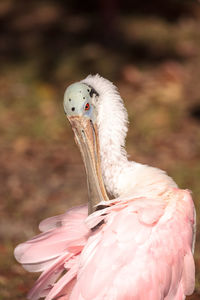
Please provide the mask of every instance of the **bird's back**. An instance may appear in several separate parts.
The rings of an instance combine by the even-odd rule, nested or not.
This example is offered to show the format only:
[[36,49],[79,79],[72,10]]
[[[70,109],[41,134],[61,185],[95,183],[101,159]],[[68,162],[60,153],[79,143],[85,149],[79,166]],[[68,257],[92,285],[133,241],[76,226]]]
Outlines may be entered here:
[[91,235],[81,254],[80,261],[80,266],[77,277],[77,282],[72,293],[71,299],[75,300],[82,299],[88,300],[95,299],[123,300],[128,299],[137,300],[141,299],[160,300],[184,299],[185,295],[192,294],[194,287],[194,263],[192,253],[194,218],[194,211],[193,202],[190,195],[187,191],[176,189],[171,189],[168,193],[157,199],[139,198],[117,201],[107,208],[90,216],[87,221],[90,226],[94,226],[103,216],[105,224]]

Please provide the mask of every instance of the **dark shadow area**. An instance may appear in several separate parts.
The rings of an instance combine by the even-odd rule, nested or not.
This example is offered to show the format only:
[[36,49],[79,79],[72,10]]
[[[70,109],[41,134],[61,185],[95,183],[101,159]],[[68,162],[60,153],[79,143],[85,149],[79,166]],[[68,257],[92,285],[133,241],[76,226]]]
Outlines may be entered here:
[[[124,35],[124,28],[122,23],[122,19],[139,19],[146,16],[147,19],[158,18],[168,25],[168,30],[174,30],[170,26],[178,22],[180,18],[196,17],[200,12],[199,4],[195,1],[168,1],[162,2],[155,0],[144,3],[140,1],[117,1],[112,0],[108,1],[103,0],[95,2],[87,0],[82,3],[78,1],[44,1],[40,2],[28,1],[16,1],[3,1],[0,5],[0,26],[1,30],[0,47],[0,61],[3,67],[10,63],[18,63],[28,60],[36,61],[38,73],[37,75],[46,80],[55,80],[54,76],[54,72],[57,66],[63,58],[72,54],[76,49],[80,49],[86,45],[94,44],[101,48],[112,60],[113,56],[119,56],[119,63],[150,64],[154,65],[166,60],[184,60],[186,56],[178,50],[172,45],[167,46],[161,42],[159,45],[137,38],[137,31],[128,37]],[[84,68],[88,66],[87,72],[92,70],[97,71],[95,65],[91,59],[83,56],[80,59],[80,67]]]
[[192,117],[193,118],[198,121],[200,122],[200,105],[198,105],[192,108],[190,113]]

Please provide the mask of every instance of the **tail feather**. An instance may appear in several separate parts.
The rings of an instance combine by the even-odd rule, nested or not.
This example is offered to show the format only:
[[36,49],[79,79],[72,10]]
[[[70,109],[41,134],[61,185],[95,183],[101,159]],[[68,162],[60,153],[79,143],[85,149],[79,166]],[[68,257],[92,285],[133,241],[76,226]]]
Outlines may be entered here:
[[[58,296],[60,295],[64,296],[68,294],[68,283],[69,283],[76,277],[79,264],[78,265],[79,259],[79,255],[75,257],[74,256],[72,265],[73,264],[66,274],[61,277],[56,283],[48,295],[45,300],[49,300],[54,299]],[[69,289],[71,290],[71,288],[69,285]],[[62,293],[63,290],[63,295]]]
[[35,283],[33,287],[30,291],[28,295],[28,299],[35,300],[45,296],[48,294],[54,283],[59,277],[63,271],[65,262],[72,257],[72,256],[73,255],[68,253],[61,256],[57,259],[54,262],[48,269],[43,272]]

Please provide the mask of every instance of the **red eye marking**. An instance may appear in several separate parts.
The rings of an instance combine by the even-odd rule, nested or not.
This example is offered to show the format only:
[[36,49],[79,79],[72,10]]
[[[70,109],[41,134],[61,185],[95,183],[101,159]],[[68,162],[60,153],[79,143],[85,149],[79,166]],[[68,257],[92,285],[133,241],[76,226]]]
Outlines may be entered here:
[[90,106],[88,102],[85,106],[85,110],[89,110],[90,108]]

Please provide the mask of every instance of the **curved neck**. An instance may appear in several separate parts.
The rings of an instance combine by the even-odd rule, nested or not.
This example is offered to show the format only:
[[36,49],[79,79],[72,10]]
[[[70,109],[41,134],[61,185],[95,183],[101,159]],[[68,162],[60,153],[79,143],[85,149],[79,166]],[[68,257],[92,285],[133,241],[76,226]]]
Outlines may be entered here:
[[118,183],[119,176],[123,171],[123,169],[129,165],[129,162],[127,158],[126,152],[121,146],[117,144],[116,146],[115,141],[116,140],[113,141],[112,137],[110,137],[109,142],[104,143],[105,139],[100,139],[100,147],[101,165],[102,173],[105,186],[107,191],[112,195],[116,197],[120,196],[119,195],[118,188],[119,188]]
[[109,81],[97,75],[93,76],[89,76],[81,82],[89,85],[93,87],[98,94],[98,96],[93,103],[97,111],[97,125],[100,145],[101,167],[102,170],[104,183],[108,192],[116,197],[118,194],[116,187],[117,185],[115,181],[116,179],[116,174],[119,174],[123,167],[127,162],[126,152],[124,149],[125,143],[125,139],[128,128],[127,129],[128,118],[126,109],[125,109],[123,101],[120,96],[118,92],[116,87]]

